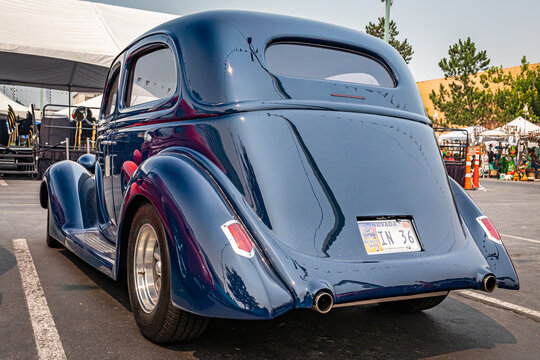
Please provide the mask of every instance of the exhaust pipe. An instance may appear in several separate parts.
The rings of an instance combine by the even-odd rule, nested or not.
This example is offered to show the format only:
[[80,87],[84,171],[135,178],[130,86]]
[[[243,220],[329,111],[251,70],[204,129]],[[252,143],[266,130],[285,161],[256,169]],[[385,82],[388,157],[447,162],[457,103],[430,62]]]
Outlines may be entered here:
[[489,293],[493,292],[497,286],[497,281],[495,276],[491,274],[489,274],[484,277],[482,281],[481,290],[482,290]]
[[328,292],[324,291],[319,291],[321,292],[317,293],[314,299],[313,305],[312,309],[322,314],[325,314],[329,312],[332,308],[334,303],[332,295]]

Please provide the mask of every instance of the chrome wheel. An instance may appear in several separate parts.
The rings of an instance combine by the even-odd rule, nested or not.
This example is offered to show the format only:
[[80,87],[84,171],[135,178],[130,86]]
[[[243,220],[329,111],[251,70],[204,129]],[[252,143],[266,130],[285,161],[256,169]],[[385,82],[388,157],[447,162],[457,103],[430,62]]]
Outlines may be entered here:
[[156,306],[158,302],[161,285],[161,254],[157,235],[154,227],[150,224],[146,223],[141,226],[137,235],[135,246],[135,250],[133,268],[136,285],[136,291],[138,300],[141,307],[146,313],[152,312]]

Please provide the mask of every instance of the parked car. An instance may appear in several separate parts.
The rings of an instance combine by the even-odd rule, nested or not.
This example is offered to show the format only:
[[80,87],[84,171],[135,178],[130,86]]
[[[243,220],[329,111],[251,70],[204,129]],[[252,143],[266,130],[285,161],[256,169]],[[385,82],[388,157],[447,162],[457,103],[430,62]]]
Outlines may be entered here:
[[495,228],[459,185],[448,178],[416,84],[402,58],[392,47],[369,35],[333,25],[289,17],[248,12],[220,11],[185,16],[164,24],[140,37],[118,56],[109,70],[99,122],[96,155],[83,155],[77,162],[65,161],[52,165],[44,175],[40,193],[41,206],[48,209],[47,243],[52,246],[62,245],[114,280],[126,277],[132,311],[142,334],[158,344],[199,337],[211,318],[246,319],[272,319],[294,309],[311,308],[323,314],[334,308],[377,302],[396,310],[419,311],[438,305],[453,289],[519,289],[517,274]]

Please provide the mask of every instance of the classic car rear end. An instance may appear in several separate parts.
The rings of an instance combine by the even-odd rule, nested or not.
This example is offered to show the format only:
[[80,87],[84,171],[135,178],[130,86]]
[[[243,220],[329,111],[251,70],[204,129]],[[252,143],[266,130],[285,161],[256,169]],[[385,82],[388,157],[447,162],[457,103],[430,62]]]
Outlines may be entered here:
[[[396,296],[437,295],[450,290],[464,288],[483,288],[485,280],[493,273],[468,229],[461,221],[438,152],[431,128],[425,123],[400,118],[336,111],[275,110],[216,118],[197,126],[213,145],[226,150],[217,157],[216,163],[205,161],[204,166],[230,199],[264,254],[295,296],[295,307],[312,307],[314,296],[321,290],[331,294],[336,304],[346,305],[362,300],[379,299]],[[373,227],[374,246],[367,230]]]
[[115,60],[108,77],[98,135],[98,158],[56,164],[45,173],[41,196],[42,205],[50,210],[48,237],[52,245],[56,240],[111,277],[127,276],[133,313],[143,334],[157,343],[198,337],[207,325],[206,318],[269,319],[296,308],[312,308],[324,314],[334,307],[380,302],[407,311],[418,311],[438,305],[451,290],[472,288],[491,291],[497,286],[518,289],[518,278],[503,245],[490,231],[475,204],[448,179],[415,82],[397,51],[371,36],[335,26],[282,16],[240,12],[212,12],[183,17],[164,24],[138,39]]

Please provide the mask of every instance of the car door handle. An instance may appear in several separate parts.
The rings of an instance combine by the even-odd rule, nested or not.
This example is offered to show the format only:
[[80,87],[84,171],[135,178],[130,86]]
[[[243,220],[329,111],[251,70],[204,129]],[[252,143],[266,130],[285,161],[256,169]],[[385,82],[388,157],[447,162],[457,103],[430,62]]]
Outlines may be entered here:
[[116,145],[116,141],[112,141],[106,140],[104,141],[102,141],[101,144],[104,145]]

